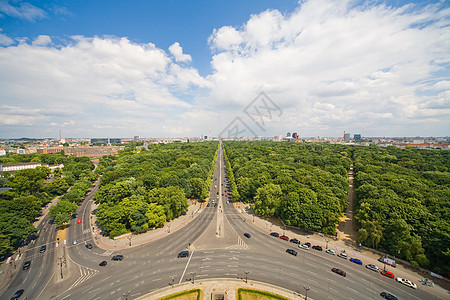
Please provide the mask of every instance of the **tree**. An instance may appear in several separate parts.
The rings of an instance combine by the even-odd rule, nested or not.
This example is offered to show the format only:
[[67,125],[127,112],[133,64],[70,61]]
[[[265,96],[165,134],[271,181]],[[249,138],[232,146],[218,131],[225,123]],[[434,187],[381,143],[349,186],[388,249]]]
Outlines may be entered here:
[[207,185],[201,178],[195,177],[197,178],[192,178],[190,179],[191,193],[191,197],[197,199],[203,199],[207,197]]
[[188,205],[183,189],[174,186],[170,186],[165,188],[159,188],[151,190],[148,195],[148,203],[156,203],[162,206],[164,209],[167,222],[181,215],[181,212],[187,209]]
[[77,204],[69,201],[67,200],[59,200],[58,203],[50,208],[49,216],[54,218],[55,223],[59,226],[63,225],[69,221],[73,213],[75,213],[77,208]]
[[264,216],[271,216],[275,215],[276,210],[280,203],[283,195],[280,186],[271,183],[257,189],[257,193],[255,197],[255,211],[260,214]]

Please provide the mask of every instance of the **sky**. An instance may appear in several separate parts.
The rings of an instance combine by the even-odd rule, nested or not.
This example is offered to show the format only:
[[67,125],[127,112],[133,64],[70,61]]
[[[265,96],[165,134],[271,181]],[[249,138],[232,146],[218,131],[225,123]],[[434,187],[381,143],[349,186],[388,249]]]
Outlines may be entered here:
[[440,0],[418,1],[396,0],[372,1],[332,0],[167,1],[57,0],[35,1],[0,0],[0,138],[59,138],[60,130],[63,138],[90,137],[140,137],[261,136],[277,136],[296,131],[300,137],[326,136],[342,136],[344,131],[365,136],[450,136],[450,2]]

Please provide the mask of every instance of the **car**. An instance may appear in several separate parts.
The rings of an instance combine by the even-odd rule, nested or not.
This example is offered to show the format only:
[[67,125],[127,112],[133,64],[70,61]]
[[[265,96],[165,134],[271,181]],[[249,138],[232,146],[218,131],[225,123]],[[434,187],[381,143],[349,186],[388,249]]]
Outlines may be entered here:
[[207,203],[207,207],[211,206],[210,205],[210,203]]
[[44,246],[41,246],[40,251],[40,253],[44,253],[46,250],[46,245],[42,245]]
[[348,257],[346,253],[341,252],[341,254],[340,252],[337,256],[341,258],[347,259]]
[[323,251],[322,247],[317,245],[313,245],[315,246],[311,246],[313,247],[311,248],[319,251]]
[[344,277],[346,277],[346,272],[340,269],[336,268],[332,268],[332,270],[331,268],[332,272],[336,273]]
[[311,243],[310,242],[307,242],[303,244],[307,246],[310,248],[311,247]]
[[12,300],[14,300],[19,299],[22,294],[23,294],[24,290],[25,289],[20,289],[16,291],[11,299]]
[[182,215],[186,215],[187,214],[186,211],[182,211],[181,214]]
[[77,240],[74,240],[73,243],[73,245],[76,245],[77,244]]
[[288,237],[284,235],[282,236],[280,236],[280,238],[286,241],[289,241],[289,237]]
[[249,238],[252,236],[248,233],[244,233],[244,235],[245,237]]
[[91,249],[93,248],[93,245],[91,243],[87,243],[85,246],[86,248]]
[[217,205],[217,203],[215,203],[214,206],[215,208]]
[[189,255],[189,251],[182,251],[177,255],[177,259],[178,258],[188,257]]
[[24,270],[28,270],[30,268],[31,262],[32,261],[26,261],[24,264],[22,269]]
[[276,232],[271,232],[270,235],[274,237],[279,237],[279,234]]
[[122,261],[124,257],[123,255],[116,255],[112,257],[112,260],[117,261]]
[[382,297],[389,300],[397,300],[399,299],[395,296],[389,293],[385,292],[381,292],[380,295]]
[[363,264],[361,260],[356,258],[350,258],[350,261],[359,265],[362,265]]
[[300,244],[300,241],[298,239],[294,238],[289,241],[295,244]]
[[297,256],[297,252],[295,250],[291,249],[287,249],[286,252],[292,255]]
[[396,281],[401,283],[414,289],[417,289],[417,285],[409,280],[407,279],[402,278],[398,277],[397,276]]
[[326,250],[326,253],[333,255],[336,255],[335,251],[331,249],[327,249],[329,250]]
[[366,267],[367,268],[374,271],[378,272],[379,270],[380,269],[376,266],[372,264],[367,264]]
[[309,247],[305,244],[299,244],[298,247],[302,249],[309,250]]
[[81,219],[78,219],[77,222],[79,225],[81,223]]
[[383,270],[381,272],[382,275],[392,278],[395,278],[394,274],[392,272]]
[[107,261],[103,261],[99,263],[99,266],[106,266],[107,265]]

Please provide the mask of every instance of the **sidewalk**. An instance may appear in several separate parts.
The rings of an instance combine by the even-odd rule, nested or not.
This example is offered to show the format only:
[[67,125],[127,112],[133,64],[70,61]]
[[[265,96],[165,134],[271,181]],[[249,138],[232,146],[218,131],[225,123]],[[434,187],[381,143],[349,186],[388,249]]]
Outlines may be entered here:
[[[92,233],[93,239],[97,246],[106,250],[122,249],[139,246],[168,235],[180,229],[194,219],[202,210],[205,207],[208,200],[202,203],[198,202],[194,203],[188,199],[189,206],[185,216],[183,215],[167,223],[161,228],[157,228],[141,234],[135,235],[129,233],[112,239],[107,236],[102,236],[100,227],[98,228],[95,215],[91,215],[91,225],[94,229]],[[92,204],[90,212],[94,211],[98,207],[94,204]]]

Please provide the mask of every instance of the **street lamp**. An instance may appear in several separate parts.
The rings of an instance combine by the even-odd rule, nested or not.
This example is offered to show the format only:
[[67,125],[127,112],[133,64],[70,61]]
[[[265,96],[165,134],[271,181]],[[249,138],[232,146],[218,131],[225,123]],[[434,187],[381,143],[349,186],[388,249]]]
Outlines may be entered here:
[[192,277],[192,282],[194,285],[195,282],[195,278],[194,280],[196,272],[190,272],[190,273]]
[[245,280],[246,283],[248,283],[248,277],[249,271],[244,271],[245,275],[246,275]]
[[308,295],[307,297],[308,292],[310,289],[310,287],[308,286],[303,285],[304,288],[306,292],[305,299],[306,300],[308,299]]
[[326,243],[326,249],[328,249],[328,244],[329,240],[327,238]]
[[170,276],[171,280],[172,281],[168,284],[172,286],[173,284],[174,286],[174,277],[176,276]]
[[170,229],[171,225],[170,223],[168,226],[168,233],[170,233]]
[[129,241],[129,245],[131,248],[132,242],[131,244],[132,236],[130,236],[128,237]]
[[123,296],[125,300],[127,300],[129,295],[130,295],[131,291],[126,292],[128,293],[123,293],[123,295],[121,296]]

